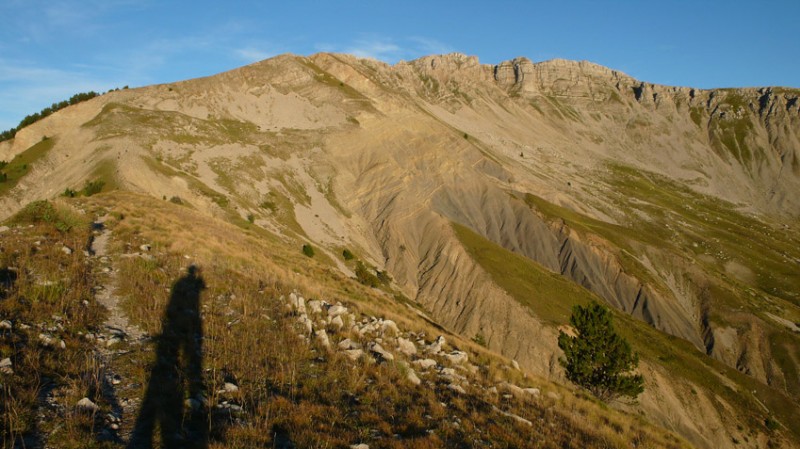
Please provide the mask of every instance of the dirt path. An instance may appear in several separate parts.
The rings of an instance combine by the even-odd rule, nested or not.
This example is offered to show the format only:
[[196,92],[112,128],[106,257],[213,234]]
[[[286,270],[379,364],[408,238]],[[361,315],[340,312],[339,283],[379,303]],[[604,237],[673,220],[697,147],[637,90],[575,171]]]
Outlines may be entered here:
[[124,397],[127,391],[134,387],[129,379],[125,379],[115,372],[114,365],[116,358],[122,354],[126,354],[130,350],[120,350],[115,347],[124,341],[131,345],[140,345],[147,339],[147,335],[138,327],[131,323],[121,307],[120,299],[116,294],[119,274],[114,265],[114,259],[109,252],[111,233],[103,224],[105,216],[93,223],[94,235],[90,248],[90,254],[96,272],[95,300],[108,310],[102,335],[97,335],[95,355],[101,380],[101,394],[107,403],[111,405],[111,413],[99,418],[102,422],[98,430],[98,439],[123,443],[125,439],[121,429],[130,427],[130,423],[136,418],[137,403]]
[[103,326],[112,334],[122,339],[132,341],[140,341],[145,335],[138,327],[131,324],[119,305],[119,297],[115,295],[118,273],[114,268],[112,260],[108,253],[108,248],[111,232],[103,226],[103,220],[101,217],[94,225],[96,232],[91,245],[91,253],[96,260],[102,274],[100,278],[99,289],[95,296],[96,300],[108,310],[109,314]]

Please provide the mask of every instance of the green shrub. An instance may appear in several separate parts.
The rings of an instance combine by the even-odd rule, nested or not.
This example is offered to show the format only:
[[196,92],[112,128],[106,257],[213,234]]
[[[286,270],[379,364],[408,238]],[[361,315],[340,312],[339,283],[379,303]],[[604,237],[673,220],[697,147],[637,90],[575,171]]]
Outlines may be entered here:
[[176,196],[172,196],[169,201],[175,204],[181,205],[183,204],[183,200],[180,197]]
[[384,285],[388,285],[391,283],[392,279],[390,275],[389,275],[387,271],[376,270],[376,272],[377,278],[380,283]]
[[66,188],[64,192],[62,194],[63,197],[66,197],[73,198],[77,196],[78,192],[73,189],[70,188]]
[[315,253],[313,247],[309,244],[304,244],[302,247],[302,253],[308,257],[313,257]]
[[85,196],[91,196],[95,194],[100,193],[105,185],[105,182],[101,180],[95,180],[93,181],[87,181],[83,188],[81,192]]
[[252,224],[255,220],[255,216],[253,213],[249,213],[246,218],[247,218],[247,221]]
[[768,430],[770,431],[774,431],[778,429],[779,427],[779,423],[775,419],[770,416],[769,416],[765,419],[764,423]]
[[377,288],[380,284],[378,277],[373,274],[363,263],[364,262],[359,261],[356,266],[355,273],[357,281],[362,284],[373,288]]
[[344,249],[342,252],[342,257],[346,260],[348,261],[354,259],[355,256],[354,256],[352,252],[347,249]]
[[54,225],[60,232],[67,232],[76,227],[82,226],[84,221],[81,217],[68,208],[64,207],[57,207],[47,201],[42,200],[30,203],[21,210],[11,221],[22,224],[33,224],[46,223]]

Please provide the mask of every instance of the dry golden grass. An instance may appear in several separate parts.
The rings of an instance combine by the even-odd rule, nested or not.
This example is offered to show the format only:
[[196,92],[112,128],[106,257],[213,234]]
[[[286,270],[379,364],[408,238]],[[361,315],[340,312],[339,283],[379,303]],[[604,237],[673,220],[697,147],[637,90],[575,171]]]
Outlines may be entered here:
[[[306,297],[344,302],[358,314],[394,319],[403,331],[423,332],[428,342],[445,331],[422,319],[387,294],[342,277],[330,267],[302,255],[294,242],[284,242],[255,228],[242,228],[201,216],[188,208],[128,193],[113,193],[73,201],[91,217],[110,214],[106,225],[112,236],[111,258],[117,270],[117,292],[128,318],[151,336],[158,337],[173,286],[191,263],[201,267],[206,286],[201,298],[203,338],[203,382],[208,405],[209,447],[272,447],[290,440],[298,447],[345,447],[362,441],[374,448],[503,447],[581,448],[636,447],[687,448],[686,444],[664,431],[563,388],[507,368],[507,362],[477,344],[446,334],[451,345],[468,351],[480,370],[469,378],[468,394],[461,395],[446,388],[447,383],[432,373],[417,372],[423,382],[418,387],[406,381],[406,368],[398,363],[353,362],[342,355],[307,342],[281,297],[297,290]],[[77,338],[68,342],[75,374],[53,367],[59,404],[70,404],[98,389],[100,374],[108,368],[125,379],[124,393],[141,400],[155,361],[157,338],[139,345],[123,343],[121,352],[103,366],[93,354],[93,349]],[[36,412],[35,393],[7,395],[10,400],[3,403],[5,442],[22,435],[40,435],[53,447],[122,447],[122,442],[98,441],[98,421],[67,407],[56,414],[59,424],[50,429],[36,429],[32,417]],[[501,380],[557,392],[560,397],[508,398],[486,391]],[[60,272],[52,259],[16,258],[20,271]],[[82,276],[79,291],[90,294],[93,278],[78,250],[70,267]],[[53,308],[41,306],[30,319],[50,316],[54,310],[72,310],[68,304],[58,304]],[[98,324],[102,314],[95,308],[76,329],[88,329]],[[132,431],[134,416],[123,416],[121,434],[123,440]],[[34,227],[14,248],[26,248],[40,229]],[[19,356],[42,358],[41,351],[29,346],[19,350]],[[94,395],[102,413],[110,411],[112,404],[101,395]],[[330,334],[334,341],[346,337],[358,340],[357,334],[344,330]],[[530,426],[495,411],[495,407],[533,422]],[[74,230],[76,240],[88,241],[88,229]],[[153,247],[145,256],[133,256],[145,242]],[[223,392],[225,382],[238,384],[238,392]]]
[[[94,397],[99,389],[99,373],[92,346],[82,335],[97,330],[105,312],[92,301],[93,278],[82,251],[89,242],[89,224],[75,211],[65,206],[40,203],[18,214],[15,228],[0,235],[0,269],[4,273],[0,290],[0,319],[11,321],[13,329],[0,332],[0,359],[9,357],[13,364],[13,374],[0,374],[0,411],[3,444],[23,446],[40,441],[39,436],[46,433],[71,442],[65,446],[82,447],[85,435],[93,440],[94,417],[78,412],[73,405],[83,396]],[[53,405],[48,403],[48,396],[63,407],[59,421],[51,421]],[[50,339],[49,343],[42,342],[42,335]]]

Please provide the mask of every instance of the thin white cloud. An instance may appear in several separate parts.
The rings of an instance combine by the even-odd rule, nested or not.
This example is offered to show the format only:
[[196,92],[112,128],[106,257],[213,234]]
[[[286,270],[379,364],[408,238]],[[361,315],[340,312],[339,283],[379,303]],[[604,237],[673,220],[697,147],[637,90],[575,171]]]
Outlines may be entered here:
[[393,39],[377,35],[361,36],[348,44],[341,44],[321,43],[314,46],[319,51],[348,53],[363,58],[369,58],[391,63],[404,59],[412,59],[432,54],[440,54],[451,53],[455,51],[453,47],[445,43],[429,38],[418,36],[401,39]]
[[353,46],[346,48],[345,52],[359,57],[387,61],[394,60],[401,56],[404,51],[401,47],[391,42],[376,40],[360,40],[355,42]]
[[256,62],[273,57],[282,52],[272,49],[259,46],[248,46],[243,48],[238,48],[234,50],[234,54],[242,60],[248,63]]
[[431,54],[446,54],[455,52],[455,49],[451,46],[434,39],[423,37],[412,37],[408,40],[417,44],[417,49],[426,55]]
[[0,6],[0,14],[16,18],[7,25],[12,29],[16,40],[23,43],[32,42],[46,42],[71,36],[90,37],[100,34],[111,27],[107,19],[108,14],[123,10],[142,9],[148,7],[151,0],[29,0],[27,1],[12,1]]
[[67,99],[77,93],[93,90],[98,92],[107,90],[118,86],[113,80],[107,79],[79,70],[65,70],[38,66],[23,62],[0,59],[0,102],[3,106],[0,112],[0,131],[15,127],[24,116],[37,112],[53,103]]

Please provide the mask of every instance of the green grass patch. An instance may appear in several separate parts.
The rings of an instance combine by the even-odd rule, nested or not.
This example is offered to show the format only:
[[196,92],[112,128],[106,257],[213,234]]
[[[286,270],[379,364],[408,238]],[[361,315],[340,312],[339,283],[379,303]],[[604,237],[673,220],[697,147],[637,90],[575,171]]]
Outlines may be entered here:
[[[656,363],[668,371],[672,377],[685,379],[722,398],[742,414],[750,428],[757,428],[762,425],[767,414],[754,398],[765,404],[780,421],[789,427],[795,438],[800,437],[800,429],[791,429],[794,417],[800,412],[800,407],[786,395],[734,369],[703,354],[686,341],[660,332],[652,327],[623,313],[615,311],[615,319],[619,333],[631,343],[633,348],[643,359]],[[725,413],[725,407],[719,405],[720,412]],[[734,388],[721,380],[726,378]]]
[[521,255],[512,252],[488,240],[461,224],[453,223],[453,228],[458,239],[470,255],[490,276],[495,283],[521,304],[527,307],[537,316],[547,322],[557,325],[567,323],[571,314],[572,306],[576,304],[586,305],[593,299],[603,302],[589,291],[571,282],[559,274],[550,271],[533,261]]
[[331,206],[344,216],[347,218],[351,218],[352,216],[351,212],[346,209],[341,204],[336,197],[333,182],[333,177],[331,177],[328,182],[324,192],[324,196]]
[[690,108],[690,118],[698,127],[702,127],[702,121],[704,113],[704,108],[701,106],[694,106]]
[[[692,344],[682,339],[668,335],[616,309],[612,309],[619,333],[631,343],[632,347],[643,359],[663,367],[672,377],[685,379],[723,398],[739,410],[743,410],[750,426],[755,428],[763,424],[766,414],[754,400],[751,392],[756,390],[756,396],[769,407],[782,423],[790,423],[792,415],[800,411],[789,397],[699,352]],[[568,323],[573,304],[586,304],[592,299],[603,302],[592,293],[547,270],[529,259],[509,251],[491,242],[462,225],[453,223],[453,227],[459,240],[471,256],[491,277],[493,281],[534,314],[545,321],[555,326]],[[719,380],[719,376],[729,379],[737,388],[732,389]]]
[[712,127],[712,136],[711,143],[713,148],[721,155],[728,153],[748,168],[752,164],[755,156],[746,140],[754,128],[752,121],[747,117],[724,120],[714,120]]
[[159,139],[169,140],[181,144],[195,145],[199,144],[216,145],[227,143],[254,143],[259,132],[258,127],[253,123],[224,118],[199,119],[179,112],[150,110],[117,103],[108,103],[98,115],[82,126],[95,129],[99,139],[128,135],[142,136],[141,129],[147,129],[148,133],[142,137],[152,143]]
[[345,83],[309,60],[301,60],[300,62],[315,73],[316,80],[338,91],[348,98],[353,99],[369,101],[369,99],[353,87]]
[[772,354],[772,358],[780,367],[786,381],[785,390],[792,396],[794,400],[800,402],[800,354],[798,351],[798,339],[796,334],[792,335],[789,331],[781,329],[772,333],[769,337],[770,347]]
[[571,210],[551,203],[533,194],[526,194],[524,198],[527,205],[541,213],[547,219],[552,220],[561,219],[572,229],[584,235],[595,235],[600,236],[611,242],[616,249],[614,251],[618,261],[624,268],[625,272],[654,287],[658,287],[661,283],[633,256],[639,251],[643,244],[658,246],[669,240],[669,233],[667,229],[652,223],[641,223],[642,229],[635,230],[627,227],[613,224],[594,219]]
[[[731,283],[724,266],[732,262],[743,265],[753,272],[755,286],[765,294],[783,299],[800,307],[800,277],[792,260],[800,260],[800,236],[795,229],[784,229],[777,223],[770,223],[766,217],[756,217],[736,211],[736,206],[720,199],[700,194],[663,176],[621,165],[608,165],[610,173],[607,179],[615,196],[615,202],[626,215],[628,222],[624,226],[631,237],[652,247],[666,249],[702,261],[698,256],[705,256],[714,262],[700,262],[713,274],[727,283]],[[591,228],[616,243],[624,243],[602,230],[608,228],[600,225]],[[760,299],[748,299],[757,308],[765,306]],[[649,220],[640,217],[643,213]]]
[[294,211],[294,204],[290,198],[279,190],[273,190],[268,193],[266,198],[261,202],[261,207],[271,210],[272,213],[277,222],[282,224],[291,231],[295,233],[298,237],[307,237],[302,227],[297,220]]
[[9,222],[17,224],[46,224],[51,225],[61,232],[66,233],[76,228],[85,227],[87,223],[86,219],[67,207],[56,205],[48,201],[35,201],[27,205],[13,217]]
[[5,194],[15,187],[20,180],[31,171],[33,165],[53,148],[55,141],[51,138],[45,138],[18,155],[10,161],[6,162],[5,166],[0,169],[0,195]]
[[190,188],[209,198],[223,210],[227,210],[229,203],[228,197],[214,190],[195,178],[185,173],[176,170],[164,164],[159,162],[152,158],[143,156],[143,159],[150,169],[168,177],[179,177],[186,180]]
[[563,102],[554,96],[546,96],[548,101],[563,118],[568,119],[575,121],[581,121],[581,117],[579,112],[577,110]]

